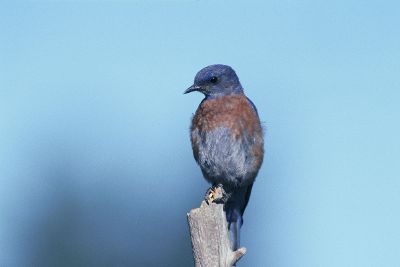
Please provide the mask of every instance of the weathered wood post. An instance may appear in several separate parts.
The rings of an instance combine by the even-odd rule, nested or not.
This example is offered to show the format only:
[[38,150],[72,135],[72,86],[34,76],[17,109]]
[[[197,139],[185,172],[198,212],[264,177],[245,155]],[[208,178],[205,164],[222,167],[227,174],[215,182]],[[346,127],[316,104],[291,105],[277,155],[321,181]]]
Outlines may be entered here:
[[232,267],[246,252],[246,248],[242,247],[235,251],[231,250],[226,218],[223,208],[223,204],[212,203],[209,205],[204,201],[202,201],[200,208],[193,209],[187,214],[192,244],[193,254],[196,267]]

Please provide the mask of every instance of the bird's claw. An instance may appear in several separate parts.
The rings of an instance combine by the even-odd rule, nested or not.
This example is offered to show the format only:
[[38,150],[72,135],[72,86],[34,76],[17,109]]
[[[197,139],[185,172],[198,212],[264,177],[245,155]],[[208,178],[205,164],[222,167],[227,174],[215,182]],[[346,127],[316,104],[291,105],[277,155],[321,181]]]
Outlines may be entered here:
[[222,184],[217,184],[219,185],[214,185],[208,189],[205,196],[205,200],[208,205],[211,203],[226,203],[230,195],[226,193],[226,192],[223,187]]

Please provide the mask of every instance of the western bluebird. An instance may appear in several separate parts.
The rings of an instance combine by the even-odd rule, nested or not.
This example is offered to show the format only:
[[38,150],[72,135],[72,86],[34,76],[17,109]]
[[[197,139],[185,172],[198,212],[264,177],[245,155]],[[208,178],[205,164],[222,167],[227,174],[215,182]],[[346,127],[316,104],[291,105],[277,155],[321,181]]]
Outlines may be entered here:
[[[243,223],[242,217],[250,196],[252,187],[263,160],[264,149],[263,133],[257,110],[252,101],[245,96],[243,89],[235,72],[231,67],[224,65],[211,65],[200,70],[195,77],[193,85],[186,90],[184,94],[196,91],[202,92],[205,96],[193,117],[190,130],[193,155],[201,170],[205,179],[213,185],[208,192],[214,193],[219,187],[224,193],[223,199],[228,225],[232,247],[234,251],[240,247],[240,228]],[[209,200],[213,201],[212,195]]]

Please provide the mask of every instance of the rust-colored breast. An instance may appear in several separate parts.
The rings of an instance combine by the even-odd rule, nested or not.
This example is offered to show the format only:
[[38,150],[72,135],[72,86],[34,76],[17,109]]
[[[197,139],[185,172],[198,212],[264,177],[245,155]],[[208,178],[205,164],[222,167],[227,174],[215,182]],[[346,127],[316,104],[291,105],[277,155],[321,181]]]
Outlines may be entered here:
[[219,127],[225,127],[231,129],[233,135],[237,138],[245,131],[249,136],[263,132],[256,112],[245,95],[230,95],[228,96],[224,96],[214,99],[203,101],[196,112],[192,122],[192,130],[197,129],[201,132],[206,131],[211,131]]
[[252,104],[244,94],[238,95],[221,96],[215,99],[208,99],[203,101],[199,106],[192,120],[191,135],[193,154],[196,160],[202,169],[204,175],[209,181],[214,182],[222,177],[224,181],[249,183],[253,182],[262,163],[264,150],[263,147],[263,137],[262,128],[256,111]]

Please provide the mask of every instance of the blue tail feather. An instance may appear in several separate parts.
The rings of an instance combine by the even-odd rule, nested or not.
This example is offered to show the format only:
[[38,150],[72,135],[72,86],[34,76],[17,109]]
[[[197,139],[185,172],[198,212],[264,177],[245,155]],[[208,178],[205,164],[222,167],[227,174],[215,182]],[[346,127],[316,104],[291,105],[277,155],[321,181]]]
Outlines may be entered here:
[[243,223],[243,214],[248,202],[251,193],[252,185],[240,188],[236,188],[230,197],[225,205],[225,208],[228,225],[229,235],[231,243],[231,247],[233,251],[234,251],[240,248],[240,229]]
[[228,225],[228,227],[229,235],[231,243],[231,248],[234,252],[235,251],[240,248],[240,235],[241,221],[241,217],[238,221],[230,222]]

